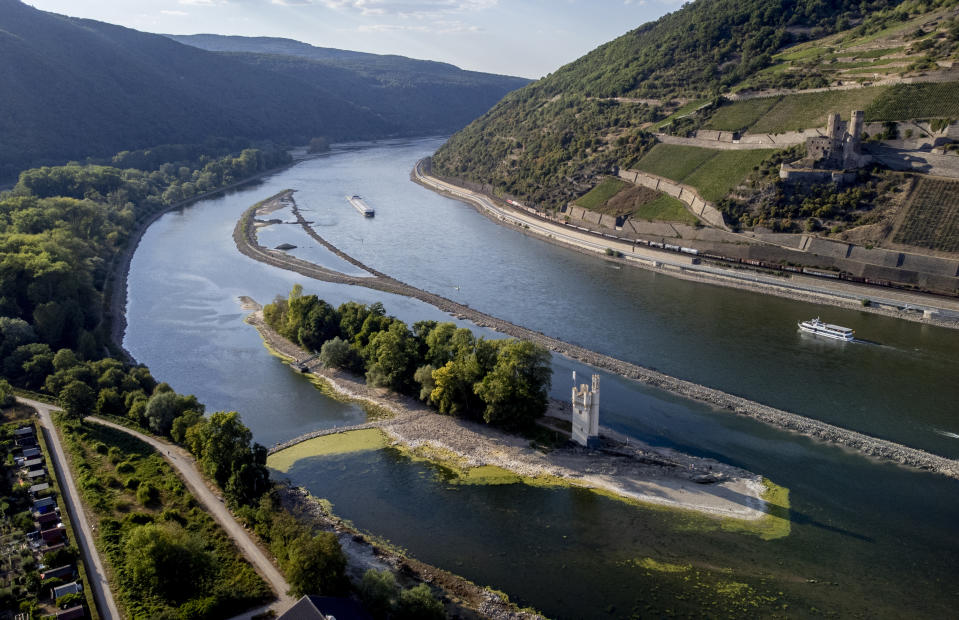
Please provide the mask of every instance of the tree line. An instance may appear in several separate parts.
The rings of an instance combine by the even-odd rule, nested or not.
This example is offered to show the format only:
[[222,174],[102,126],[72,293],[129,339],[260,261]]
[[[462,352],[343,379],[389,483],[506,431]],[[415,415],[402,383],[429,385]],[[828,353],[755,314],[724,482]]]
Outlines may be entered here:
[[515,339],[495,340],[476,338],[470,330],[449,322],[417,321],[411,328],[395,317],[387,316],[381,303],[369,305],[347,302],[336,308],[314,295],[304,295],[300,285],[295,285],[287,299],[281,298],[263,308],[265,321],[283,336],[310,351],[319,353],[319,359],[324,365],[364,375],[368,384],[415,396],[437,409],[441,413],[483,422],[512,430],[528,430],[547,409],[551,374],[549,351],[540,345]]
[[[101,310],[110,263],[128,242],[135,228],[155,213],[193,193],[215,189],[289,161],[288,153],[278,150],[246,149],[221,156],[201,154],[192,160],[160,162],[156,153],[120,153],[117,162],[139,158],[152,169],[119,168],[114,166],[75,164],[24,171],[13,190],[0,194],[0,389],[6,401],[11,386],[39,392],[59,401],[74,426],[89,414],[117,417],[185,446],[195,455],[201,468],[222,490],[227,501],[268,543],[296,593],[342,593],[347,586],[344,576],[345,562],[334,534],[314,533],[284,512],[274,494],[266,465],[266,448],[252,441],[252,435],[235,411],[208,414],[195,397],[177,394],[169,385],[157,382],[146,367],[130,365],[110,356],[109,330]],[[162,596],[170,584],[164,583],[143,596]],[[167,530],[154,533],[160,547],[166,545]],[[142,491],[143,502],[151,502],[149,486]],[[117,544],[127,544],[127,530],[123,530]],[[141,512],[131,512],[131,519],[141,519]],[[216,617],[199,611],[193,617]]]

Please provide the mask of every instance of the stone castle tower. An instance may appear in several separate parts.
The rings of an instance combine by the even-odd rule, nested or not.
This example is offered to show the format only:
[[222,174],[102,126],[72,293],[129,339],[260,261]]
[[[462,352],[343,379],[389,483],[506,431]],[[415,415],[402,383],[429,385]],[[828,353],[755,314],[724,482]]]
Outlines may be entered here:
[[592,387],[582,384],[578,389],[575,385],[576,375],[574,370],[573,375],[574,385],[572,389],[572,437],[575,442],[585,447],[596,447],[599,442],[599,408],[600,396],[599,389],[600,377],[597,373],[592,375]]

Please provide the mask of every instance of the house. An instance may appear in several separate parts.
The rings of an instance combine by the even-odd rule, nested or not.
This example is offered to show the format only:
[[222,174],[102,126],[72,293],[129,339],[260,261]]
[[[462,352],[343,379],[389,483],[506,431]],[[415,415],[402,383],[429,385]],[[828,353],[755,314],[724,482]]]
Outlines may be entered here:
[[55,544],[61,542],[65,539],[65,529],[60,523],[58,526],[41,532],[41,539],[48,544]]
[[40,574],[41,581],[54,577],[62,579],[68,578],[72,578],[76,575],[75,567],[71,564],[43,571]]
[[14,431],[14,440],[16,445],[22,448],[33,448],[37,446],[37,443],[34,429],[32,426],[20,427]]
[[35,522],[40,530],[48,529],[51,527],[55,527],[60,521],[60,516],[54,511],[41,514],[35,516]]
[[294,606],[279,616],[278,620],[328,620],[332,617],[336,620],[372,620],[371,616],[365,611],[359,603],[352,599],[311,595],[305,595]]
[[57,620],[78,620],[86,617],[86,612],[83,606],[77,606],[64,610],[58,610],[56,617]]
[[57,599],[62,596],[69,594],[82,593],[82,585],[75,581],[64,585],[53,588],[53,598]]
[[57,505],[54,498],[50,496],[38,499],[33,502],[34,512],[42,514],[56,510]]

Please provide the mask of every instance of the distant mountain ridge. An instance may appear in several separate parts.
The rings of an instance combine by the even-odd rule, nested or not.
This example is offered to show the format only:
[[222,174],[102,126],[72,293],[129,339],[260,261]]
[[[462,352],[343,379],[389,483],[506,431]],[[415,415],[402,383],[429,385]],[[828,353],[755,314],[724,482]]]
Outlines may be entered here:
[[175,41],[227,56],[252,66],[265,69],[348,98],[351,102],[370,110],[398,127],[401,132],[418,131],[436,134],[456,132],[494,105],[506,94],[529,83],[528,79],[462,70],[448,63],[319,47],[286,38],[228,36],[207,34],[193,35],[165,35]]
[[[518,84],[515,77],[488,81],[469,88],[439,79],[433,89],[436,99],[428,109],[407,109],[392,102],[378,110],[369,105],[372,91],[389,100],[390,85],[346,67],[317,66],[314,72],[289,69],[307,60],[291,56],[239,60],[234,54],[214,53],[167,38],[93,20],[73,18],[38,10],[16,0],[0,0],[0,164],[0,179],[9,179],[26,167],[89,157],[107,157],[117,152],[173,143],[199,143],[214,137],[239,137],[302,144],[319,135],[335,141],[450,132],[467,123]],[[430,106],[430,101],[414,100],[410,105]],[[321,82],[326,75],[336,79]]]

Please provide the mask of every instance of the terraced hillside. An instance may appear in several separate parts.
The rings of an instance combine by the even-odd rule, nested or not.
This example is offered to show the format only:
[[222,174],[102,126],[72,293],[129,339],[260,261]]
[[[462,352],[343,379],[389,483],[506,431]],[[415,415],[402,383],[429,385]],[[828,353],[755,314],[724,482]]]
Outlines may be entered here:
[[[600,178],[622,168],[638,168],[692,185],[708,200],[721,202],[752,173],[765,175],[762,207],[737,206],[744,227],[775,224],[777,230],[802,230],[801,211],[820,211],[841,217],[805,224],[844,230],[862,219],[852,208],[801,207],[780,212],[775,203],[780,193],[772,168],[761,164],[783,156],[770,152],[748,154],[744,151],[706,152],[659,146],[651,132],[662,131],[685,137],[699,128],[767,134],[824,127],[828,113],[865,109],[867,123],[926,119],[944,126],[959,116],[959,71],[950,68],[959,58],[959,0],[818,4],[780,0],[700,0],[606,44],[543,79],[505,97],[496,107],[451,138],[433,157],[433,170],[442,176],[483,184],[504,197],[512,197],[547,211],[559,210],[589,192]],[[895,181],[878,179],[873,184],[889,184]]]

